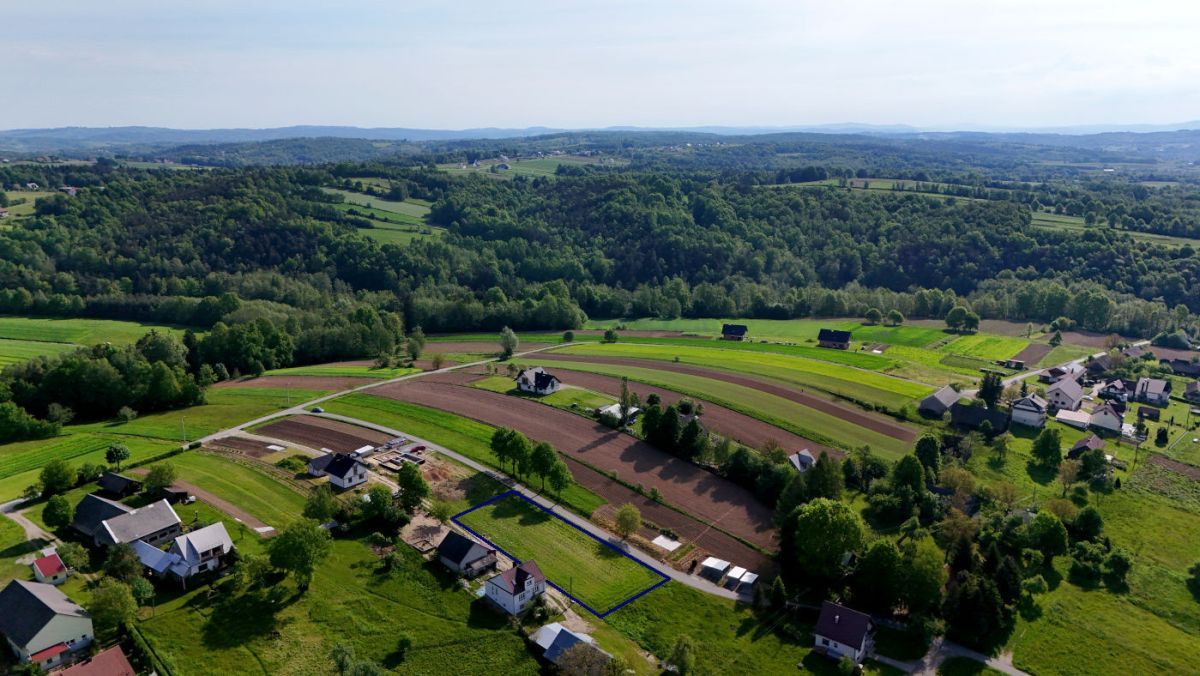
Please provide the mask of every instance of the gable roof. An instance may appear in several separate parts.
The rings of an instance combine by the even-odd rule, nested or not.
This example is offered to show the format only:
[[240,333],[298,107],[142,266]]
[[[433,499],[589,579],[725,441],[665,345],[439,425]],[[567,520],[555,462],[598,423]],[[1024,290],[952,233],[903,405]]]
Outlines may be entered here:
[[818,341],[840,343],[847,343],[851,341],[851,331],[827,329],[823,328],[819,330]]
[[1094,373],[1106,371],[1112,367],[1112,359],[1110,355],[1106,353],[1090,359],[1087,364],[1087,370]]
[[308,470],[311,473],[325,471],[326,467],[331,463],[335,456],[340,454],[334,453],[327,453],[320,456],[310,459],[307,464]]
[[510,595],[514,594],[518,589],[525,589],[526,581],[531,579],[537,582],[545,582],[545,577],[536,563],[532,560],[527,560],[519,565],[509,569],[489,579],[487,584],[494,584]]
[[1074,379],[1069,377],[1065,377],[1050,385],[1047,389],[1048,396],[1057,391],[1068,397],[1072,400],[1079,400],[1083,395],[1082,386]]
[[161,550],[141,540],[137,540],[132,543],[133,550],[143,565],[155,572],[161,574],[178,567],[182,560],[178,555]]
[[53,585],[19,580],[12,580],[0,593],[0,632],[20,646],[24,646],[38,634],[51,620],[60,615],[86,618],[90,617],[86,611],[75,603]]
[[1015,401],[1012,405],[1013,410],[1019,408],[1026,410],[1031,410],[1040,412],[1046,410],[1048,406],[1048,402],[1044,399],[1036,394],[1030,394]]
[[1114,379],[1105,383],[1101,389],[1122,392],[1126,391],[1128,388],[1126,381],[1122,379]]
[[555,382],[561,382],[557,377],[545,371],[543,367],[539,366],[521,370],[516,377],[515,381],[531,381],[535,389],[545,389],[551,386]]
[[722,335],[726,335],[744,337],[748,331],[748,326],[740,324],[722,324]]
[[89,659],[75,664],[61,671],[57,672],[56,676],[135,676],[136,673],[119,645],[117,645],[98,653]]
[[1194,394],[1200,393],[1200,381],[1191,381],[1186,384],[1184,392],[1185,396],[1196,395]]
[[327,474],[340,478],[344,478],[353,472],[356,466],[363,465],[358,459],[353,457],[349,454],[337,454],[325,465],[324,470]]
[[43,577],[52,577],[57,574],[66,570],[66,566],[57,553],[55,553],[35,559],[32,564]]
[[789,461],[796,470],[803,472],[812,466],[816,461],[811,452],[807,448],[802,450],[789,456]]
[[130,543],[181,523],[180,519],[171,506],[166,500],[160,500],[125,514],[105,520],[96,532],[96,536],[102,544]]
[[1123,420],[1123,413],[1119,411],[1110,403],[1104,403],[1093,410],[1092,416],[1093,420],[1097,416],[1104,414],[1111,415],[1119,420]]
[[1068,459],[1075,459],[1087,451],[1103,449],[1105,446],[1105,441],[1093,433],[1085,438],[1079,439],[1071,448],[1067,454]]
[[460,567],[468,565],[486,556],[494,551],[454,531],[449,531],[438,546],[438,555],[447,559]]
[[75,508],[72,527],[91,537],[104,520],[132,512],[132,508],[92,493],[85,496]]
[[1169,360],[1163,359],[1159,363],[1169,367],[1178,375],[1182,375],[1196,377],[1200,376],[1200,362],[1194,362],[1177,358]]
[[221,546],[223,553],[233,549],[233,543],[223,523],[219,521],[176,538],[170,552],[177,554],[187,561],[192,562],[198,561],[202,553]]
[[829,601],[823,601],[818,621],[814,630],[814,634],[857,648],[861,647],[871,627],[871,621],[869,615]]
[[140,488],[142,484],[137,480],[118,473],[110,472],[105,472],[98,481],[99,487],[108,492],[116,494],[121,494],[130,489],[136,490]]
[[960,393],[947,385],[930,394],[921,401],[920,408],[940,408],[942,413],[961,398]]
[[1169,392],[1171,388],[1169,381],[1158,379],[1142,377],[1138,381],[1136,387],[1137,396],[1142,397],[1150,395],[1160,396]]

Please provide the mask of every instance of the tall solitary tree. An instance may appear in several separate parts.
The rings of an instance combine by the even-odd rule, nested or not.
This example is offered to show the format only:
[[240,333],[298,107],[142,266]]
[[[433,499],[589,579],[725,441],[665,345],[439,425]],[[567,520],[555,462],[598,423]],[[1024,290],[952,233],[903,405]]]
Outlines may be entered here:
[[412,514],[415,510],[430,493],[430,488],[423,476],[420,467],[413,463],[403,463],[397,475],[397,482],[400,493],[398,500],[401,507],[407,514]]
[[978,397],[984,401],[990,408],[995,408],[999,400],[1004,388],[1002,380],[998,373],[989,372],[984,374],[979,390]]
[[1058,429],[1047,427],[1041,431],[1034,441],[1032,449],[1032,453],[1039,463],[1048,468],[1057,469],[1062,460],[1061,443],[1061,437]]
[[899,309],[891,309],[887,316],[888,323],[894,326],[898,326],[905,321],[905,316]]
[[627,539],[641,528],[642,522],[642,518],[640,512],[637,507],[630,503],[626,503],[619,508],[615,516],[615,530],[623,539]]
[[499,342],[501,349],[502,358],[506,359],[510,358],[519,347],[519,340],[517,335],[512,329],[506,326],[501,331],[499,335]]
[[285,527],[279,535],[269,541],[268,546],[270,561],[272,566],[292,573],[296,578],[300,590],[306,590],[311,582],[316,566],[328,556],[332,547],[330,534],[315,521],[308,519],[300,519]]
[[108,446],[105,455],[106,460],[110,465],[115,465],[119,472],[121,463],[129,458],[131,454],[129,448],[122,444],[116,443]]

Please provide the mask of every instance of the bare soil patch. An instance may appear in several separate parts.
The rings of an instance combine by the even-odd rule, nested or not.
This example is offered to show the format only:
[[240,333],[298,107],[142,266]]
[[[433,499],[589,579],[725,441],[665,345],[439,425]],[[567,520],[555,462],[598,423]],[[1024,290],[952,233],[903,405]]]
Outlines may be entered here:
[[646,359],[594,356],[560,355],[545,353],[539,355],[539,359],[613,364],[689,374],[748,387],[787,399],[879,433],[908,442],[916,440],[917,430],[893,421],[881,415],[870,413],[854,407],[842,404],[781,384],[739,374],[700,367]]
[[1184,475],[1195,481],[1200,481],[1200,467],[1198,467],[1174,460],[1161,455],[1151,454],[1147,459],[1147,461]]
[[1053,349],[1048,344],[1036,343],[1031,343],[1012,358],[1023,361],[1027,367],[1031,367],[1035,365],[1049,353]]
[[347,376],[323,376],[281,375],[279,376],[264,376],[227,381],[214,384],[213,388],[292,388],[314,390],[337,391],[344,390],[375,382],[379,378]]
[[519,398],[460,386],[422,380],[387,384],[374,390],[373,394],[412,402],[451,412],[492,425],[515,428],[532,439],[549,442],[569,457],[574,456],[605,471],[616,471],[622,480],[658,488],[666,501],[679,506],[707,521],[720,523],[723,528],[765,548],[774,548],[774,534],[771,511],[746,490],[693,464],[674,457],[629,435],[615,431],[578,415]]
[[390,436],[376,431],[332,420],[311,416],[297,416],[268,424],[256,430],[261,434],[290,441],[313,448],[327,448],[335,452],[349,452],[369,444],[379,444],[389,440]]
[[[743,444],[759,449],[765,447],[772,440],[791,451],[807,448],[817,455],[821,450],[840,457],[841,452],[749,416],[708,401],[692,397],[693,401],[703,404],[703,412],[699,421],[710,431],[729,437]],[[557,374],[565,383],[616,396],[620,395],[621,381],[613,377],[577,371],[561,371]],[[652,393],[657,393],[666,405],[677,403],[685,395],[669,390],[631,381],[628,387],[644,401]]]
[[262,458],[275,452],[267,448],[269,442],[238,436],[228,436],[205,443],[205,447],[227,449],[236,453],[257,459]]
[[1181,359],[1186,361],[1190,361],[1194,358],[1200,356],[1200,352],[1175,348],[1148,346],[1147,348],[1159,359]]

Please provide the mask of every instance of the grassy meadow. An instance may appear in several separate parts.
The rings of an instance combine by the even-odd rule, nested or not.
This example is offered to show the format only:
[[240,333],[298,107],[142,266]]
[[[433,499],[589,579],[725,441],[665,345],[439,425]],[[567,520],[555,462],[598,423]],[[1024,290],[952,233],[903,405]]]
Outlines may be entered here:
[[41,356],[49,356],[72,351],[80,346],[108,342],[119,344],[134,343],[152,329],[181,336],[184,330],[177,327],[126,321],[91,319],[65,319],[0,316],[0,368]]
[[661,581],[662,577],[619,552],[574,527],[555,515],[549,514],[516,495],[503,498],[460,516],[456,519],[507,552],[523,561],[534,560],[549,580],[585,603],[599,614],[605,612],[634,595]]
[[267,371],[264,375],[268,377],[273,376],[324,376],[347,377],[361,377],[381,379],[390,379],[421,371],[417,368],[401,367],[381,368],[368,364],[331,363],[325,364],[285,368]]

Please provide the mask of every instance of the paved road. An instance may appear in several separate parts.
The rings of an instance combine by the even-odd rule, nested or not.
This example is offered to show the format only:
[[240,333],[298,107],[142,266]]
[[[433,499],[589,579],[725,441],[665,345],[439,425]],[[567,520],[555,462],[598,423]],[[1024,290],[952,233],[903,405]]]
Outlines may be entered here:
[[404,431],[337,414],[323,413],[314,415],[358,425],[399,437],[404,437],[415,443],[425,445],[431,450],[445,455],[508,486],[564,519],[599,538],[621,548],[638,557],[670,578],[699,590],[721,597],[748,602],[752,599],[750,594],[740,594],[714,584],[702,578],[669,568],[656,566],[657,557],[627,543],[623,543],[620,539],[589,520],[565,509],[560,509],[557,503],[504,475],[493,470],[472,459],[435,443],[414,436]]

